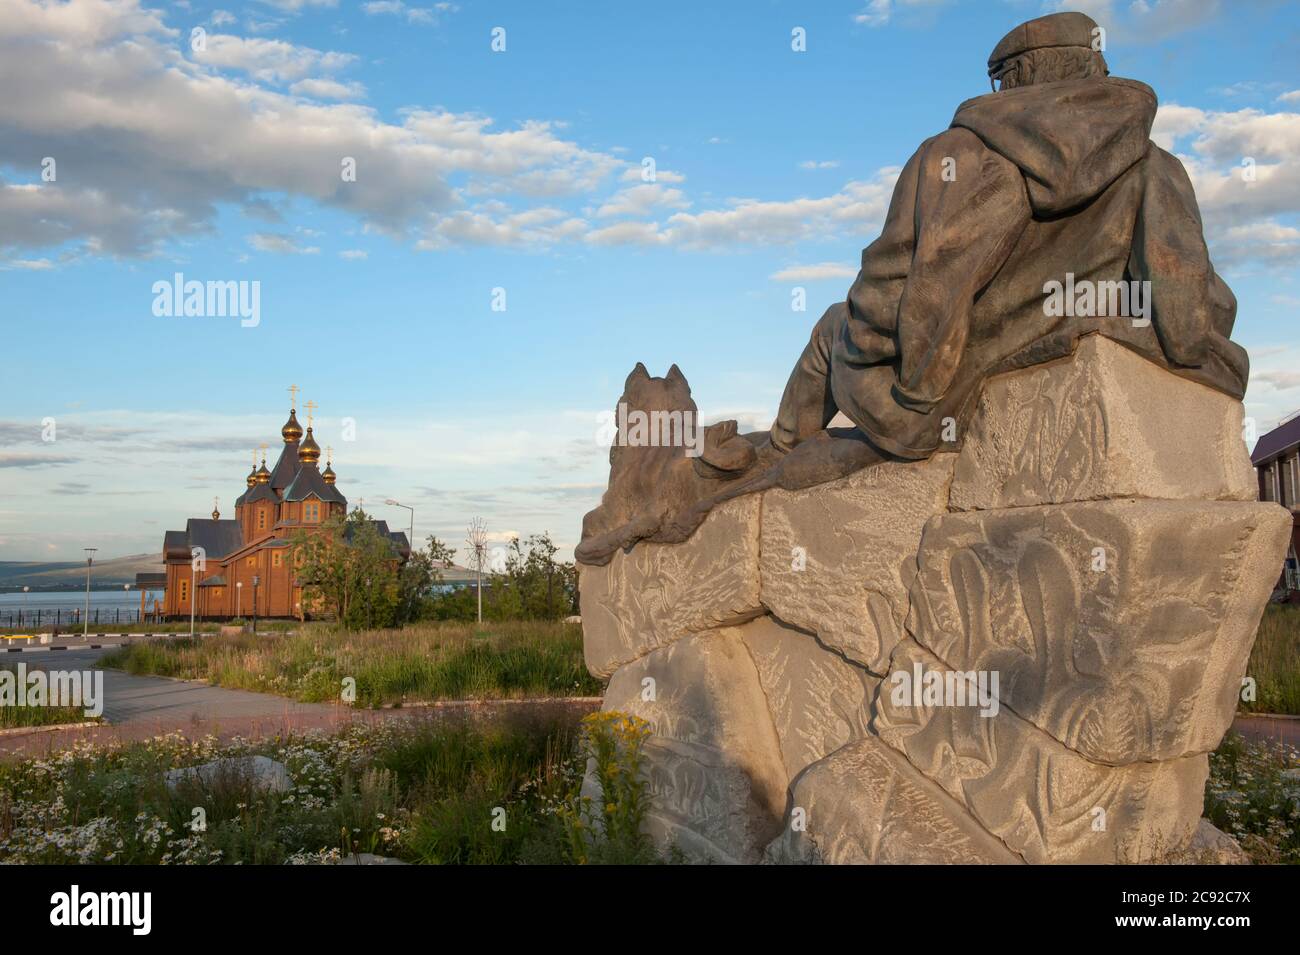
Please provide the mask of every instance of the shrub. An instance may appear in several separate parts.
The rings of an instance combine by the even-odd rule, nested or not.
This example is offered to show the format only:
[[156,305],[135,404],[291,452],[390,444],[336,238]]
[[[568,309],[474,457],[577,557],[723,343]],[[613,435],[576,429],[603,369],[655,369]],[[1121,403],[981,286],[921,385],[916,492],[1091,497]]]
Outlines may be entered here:
[[642,766],[643,745],[650,734],[650,725],[640,718],[615,711],[592,713],[583,719],[583,753],[593,784],[594,793],[575,792],[562,814],[568,839],[567,846],[570,860],[577,863],[643,864],[659,860],[657,852],[643,830],[648,806],[648,792]]

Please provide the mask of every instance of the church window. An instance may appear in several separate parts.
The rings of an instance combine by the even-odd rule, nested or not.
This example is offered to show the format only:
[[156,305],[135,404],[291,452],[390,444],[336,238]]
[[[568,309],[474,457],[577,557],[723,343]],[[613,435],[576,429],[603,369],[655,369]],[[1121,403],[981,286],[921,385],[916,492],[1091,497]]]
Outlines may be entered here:
[[282,556],[281,552],[277,551],[272,554],[272,567],[278,567],[282,566]]
[[180,580],[180,591],[179,600],[183,603],[188,600],[189,592],[189,581],[184,579]]
[[250,556],[246,558],[246,566],[252,567],[255,566],[256,560],[256,556]]
[[319,502],[305,502],[303,506],[304,508],[304,521],[314,523],[319,521]]
[[257,530],[264,530],[266,526],[266,521],[267,513],[266,508],[263,507],[258,509],[257,520]]

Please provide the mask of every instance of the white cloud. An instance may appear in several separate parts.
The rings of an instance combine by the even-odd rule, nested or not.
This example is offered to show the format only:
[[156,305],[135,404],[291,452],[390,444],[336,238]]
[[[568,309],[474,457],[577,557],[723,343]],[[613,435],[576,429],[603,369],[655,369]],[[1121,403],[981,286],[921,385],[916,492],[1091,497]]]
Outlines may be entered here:
[[1251,366],[1245,402],[1247,414],[1256,420],[1258,429],[1261,434],[1271,430],[1279,419],[1300,407],[1300,365],[1300,347],[1294,344],[1282,344],[1273,346],[1249,348]]
[[815,160],[808,160],[800,163],[799,168],[806,170],[814,170],[831,169],[836,168],[840,165],[838,161],[832,160],[817,161]]
[[438,217],[431,228],[425,230],[424,237],[417,242],[417,249],[434,250],[459,245],[539,246],[578,239],[587,229],[586,222],[559,209],[544,207],[514,212],[500,204],[490,203],[472,210],[461,211]]
[[1300,262],[1300,229],[1269,220],[1224,228],[1213,237],[1220,260],[1226,263],[1289,267]]
[[[323,52],[274,40],[211,37],[202,64],[186,58],[188,44],[176,44],[178,34],[135,0],[75,0],[45,7],[23,0],[0,0],[0,87],[25,90],[24,96],[0,97],[0,166],[24,168],[32,155],[75,156],[82,174],[70,183],[0,182],[0,255],[9,250],[73,245],[88,253],[125,256],[154,255],[165,242],[208,231],[221,203],[257,210],[274,194],[303,198],[351,212],[377,231],[413,239],[455,231],[454,217],[476,195],[513,193],[527,197],[591,193],[627,162],[562,139],[556,125],[539,120],[499,131],[487,117],[436,110],[408,110],[395,122],[385,122],[371,109],[351,104],[310,102],[265,87],[266,81],[321,81],[313,72],[340,68],[352,62],[351,54]],[[356,182],[344,182],[339,173],[344,156],[356,159]],[[248,73],[253,82],[239,82],[218,72],[217,64]],[[341,92],[329,86],[304,85],[302,93]]]
[[771,280],[784,282],[793,281],[816,281],[834,279],[854,278],[859,270],[854,266],[841,263],[825,262],[816,264],[789,266],[770,275]]
[[778,201],[734,199],[727,208],[696,213],[679,212],[668,218],[664,231],[669,242],[690,248],[710,248],[740,244],[785,244],[834,234],[857,233],[867,240],[877,231],[885,216],[899,167],[886,167],[869,181],[851,181],[832,196]]
[[302,79],[311,74],[336,72],[353,64],[357,58],[352,54],[325,52],[275,39],[247,38],[224,34],[213,34],[207,38],[205,49],[193,52],[195,60],[208,66],[240,70],[265,83],[281,84]]
[[316,99],[337,100],[355,100],[364,98],[366,94],[365,86],[358,82],[344,82],[323,78],[308,78],[293,83],[290,88],[291,93]]
[[[679,184],[685,181],[685,176],[677,171],[655,168],[652,182],[671,184]],[[645,181],[645,168],[639,162],[625,169],[621,176],[622,181],[630,182]]]
[[410,23],[425,25],[435,25],[438,21],[437,14],[454,12],[460,8],[448,3],[440,3],[431,8],[409,6],[401,0],[372,0],[361,5],[363,12],[370,16],[389,15],[403,17]]
[[338,0],[261,0],[259,1],[280,10],[292,13],[297,13],[309,9],[318,8],[325,9],[337,7]]
[[[25,96],[0,98],[0,168],[27,168],[33,155],[76,156],[80,175],[73,182],[0,181],[0,258],[57,261],[77,255],[145,256],[163,253],[169,244],[212,230],[223,205],[264,219],[303,200],[355,215],[364,229],[433,250],[460,244],[545,245],[562,243],[670,245],[690,249],[786,244],[848,234],[868,243],[884,218],[898,170],[892,166],[826,195],[779,198],[739,197],[706,208],[690,200],[681,172],[659,169],[653,183],[642,182],[642,164],[564,138],[564,123],[539,119],[500,129],[489,116],[411,106],[391,121],[358,102],[365,88],[335,75],[359,62],[355,55],[255,37],[210,36],[207,50],[191,56],[179,33],[135,0],[75,0],[45,7],[26,0],[0,0],[0,87],[27,91]],[[1296,210],[1300,113],[1214,112],[1172,104],[1160,109],[1154,136],[1184,157],[1202,202],[1210,237],[1251,239],[1269,261],[1284,261],[1292,252],[1287,216]],[[1243,154],[1256,159],[1258,178],[1247,187],[1233,171]],[[259,231],[254,249],[288,251],[283,241]],[[339,175],[345,159],[355,160],[355,182]],[[802,168],[829,169],[835,160],[809,160]],[[1255,224],[1249,235],[1226,230]]]
[[365,250],[351,249],[343,250],[338,253],[340,257],[346,260],[364,260],[368,258],[368,254]]
[[684,209],[690,205],[681,190],[674,188],[667,188],[658,182],[630,187],[622,190],[597,209],[597,217],[623,216],[640,217],[650,214],[657,208],[671,208]]
[[887,25],[898,14],[906,11],[942,5],[948,0],[869,0],[865,7],[853,17],[855,23],[871,27],[881,27]]
[[1204,123],[1206,114],[1203,110],[1171,103],[1159,105],[1151,133],[1152,140],[1162,148],[1173,151],[1175,140],[1200,128]]
[[248,243],[258,251],[280,254],[318,254],[321,250],[316,246],[302,246],[294,236],[271,233],[256,233],[248,236]]
[[855,22],[868,26],[882,26],[888,23],[892,13],[892,0],[870,0],[863,10],[854,17]]
[[1289,369],[1262,371],[1251,374],[1250,379],[1252,383],[1260,382],[1267,385],[1278,391],[1288,391],[1300,389],[1300,371]]
[[[832,196],[786,200],[733,199],[723,208],[697,212],[676,212],[661,223],[626,221],[590,230],[584,237],[587,242],[599,245],[675,245],[692,249],[715,249],[733,246],[790,244],[803,240],[856,232],[867,242],[883,220],[900,168],[887,166],[869,181],[851,181]],[[621,213],[636,208],[630,203]]]
[[633,222],[618,223],[610,226],[594,229],[585,234],[585,241],[595,245],[607,246],[630,245],[646,245],[663,244],[668,238],[654,222]]
[[1212,253],[1219,264],[1238,266],[1283,267],[1300,264],[1300,232],[1288,220],[1300,213],[1300,113],[1284,112],[1269,113],[1256,109],[1212,111],[1172,104],[1160,107],[1152,135],[1157,144],[1176,153],[1187,169],[1197,196]]

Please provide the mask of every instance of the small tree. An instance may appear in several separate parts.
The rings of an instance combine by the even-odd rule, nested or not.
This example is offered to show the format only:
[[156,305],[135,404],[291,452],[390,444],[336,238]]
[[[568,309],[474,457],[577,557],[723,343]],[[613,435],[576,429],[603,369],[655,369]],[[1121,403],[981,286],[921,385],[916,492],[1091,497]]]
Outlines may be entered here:
[[406,622],[432,615],[432,603],[435,587],[443,582],[442,571],[452,565],[455,551],[431,535],[427,540],[426,550],[413,550],[400,575],[399,584],[399,622]]
[[317,533],[309,535],[301,531],[293,539],[298,580],[302,582],[304,597],[311,605],[322,606],[336,615],[341,625],[348,629],[367,627],[391,627],[399,622],[402,611],[400,557],[391,539],[380,535],[373,521],[358,506],[345,519],[335,516],[323,523]]
[[512,593],[510,601],[515,616],[527,619],[555,620],[572,613],[576,597],[576,569],[571,562],[559,562],[555,559],[558,549],[546,531],[521,541],[516,537],[509,546],[506,559],[506,583]]

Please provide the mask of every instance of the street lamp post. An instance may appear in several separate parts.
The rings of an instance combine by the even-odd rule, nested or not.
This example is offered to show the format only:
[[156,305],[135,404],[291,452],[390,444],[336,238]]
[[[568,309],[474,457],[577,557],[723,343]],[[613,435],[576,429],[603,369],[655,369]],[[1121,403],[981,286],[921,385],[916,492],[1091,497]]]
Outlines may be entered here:
[[409,522],[408,541],[409,552],[413,555],[416,550],[413,533],[414,507],[402,504],[396,500],[390,498],[386,500],[386,504],[404,508],[408,510],[410,514]]
[[90,597],[91,568],[93,561],[93,556],[98,548],[82,548],[87,554],[87,571],[85,599],[85,616],[83,622],[83,639],[88,639],[88,632]]
[[191,565],[191,587],[189,591],[189,597],[191,605],[191,625],[190,636],[193,637],[195,633],[195,610],[197,601],[196,582],[196,562],[192,554]]
[[256,634],[257,600],[257,590],[260,580],[260,575],[254,575],[252,579],[253,591],[252,633]]
[[416,548],[413,535],[413,523],[414,507],[405,505],[391,498],[386,500],[386,504],[390,506],[395,506],[407,509],[410,513],[409,526],[408,543],[412,551]]
[[241,581],[236,582],[237,596],[237,612],[236,617],[242,620],[242,589],[243,583]]
[[27,585],[24,585],[23,590],[24,597],[22,617],[30,624],[30,619],[28,599],[28,594],[31,588]]

